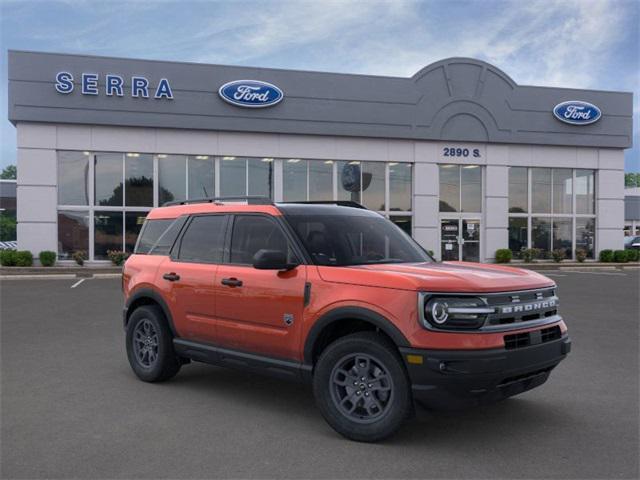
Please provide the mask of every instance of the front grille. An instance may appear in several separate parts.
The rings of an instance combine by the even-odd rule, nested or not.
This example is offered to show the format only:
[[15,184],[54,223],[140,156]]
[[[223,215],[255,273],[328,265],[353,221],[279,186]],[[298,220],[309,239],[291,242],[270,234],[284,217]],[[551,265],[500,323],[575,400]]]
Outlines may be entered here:
[[495,307],[496,311],[488,316],[485,326],[502,326],[539,320],[553,316],[557,314],[558,299],[553,288],[542,289],[520,292],[512,292],[495,295],[487,295],[486,299],[488,306]]
[[561,332],[560,327],[556,325],[556,326],[530,332],[521,333],[506,335],[504,337],[505,345],[505,349],[510,350],[527,347],[533,345],[545,343],[561,338]]

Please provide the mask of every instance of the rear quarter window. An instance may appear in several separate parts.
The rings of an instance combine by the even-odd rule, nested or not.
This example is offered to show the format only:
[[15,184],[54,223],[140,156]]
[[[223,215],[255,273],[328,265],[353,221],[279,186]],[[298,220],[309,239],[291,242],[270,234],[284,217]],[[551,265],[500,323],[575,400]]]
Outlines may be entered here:
[[171,248],[184,224],[186,217],[180,217],[176,219],[164,219],[146,220],[138,238],[134,252],[136,254],[168,255]]

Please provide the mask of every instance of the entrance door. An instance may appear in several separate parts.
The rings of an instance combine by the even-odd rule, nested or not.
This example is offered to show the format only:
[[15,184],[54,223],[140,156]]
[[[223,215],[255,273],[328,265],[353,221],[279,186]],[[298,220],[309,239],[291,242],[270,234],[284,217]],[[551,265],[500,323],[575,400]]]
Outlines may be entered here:
[[460,260],[465,261],[476,262],[480,262],[480,219],[464,218],[443,218],[441,221],[441,256],[443,261],[456,261]]

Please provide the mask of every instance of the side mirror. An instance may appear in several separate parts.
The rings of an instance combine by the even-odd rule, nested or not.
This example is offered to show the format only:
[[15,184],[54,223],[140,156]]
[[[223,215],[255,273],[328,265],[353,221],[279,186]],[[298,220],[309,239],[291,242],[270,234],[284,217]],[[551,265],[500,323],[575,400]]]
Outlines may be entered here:
[[266,270],[290,270],[298,266],[296,263],[287,263],[287,257],[285,252],[278,250],[261,249],[253,256],[253,267],[257,269]]

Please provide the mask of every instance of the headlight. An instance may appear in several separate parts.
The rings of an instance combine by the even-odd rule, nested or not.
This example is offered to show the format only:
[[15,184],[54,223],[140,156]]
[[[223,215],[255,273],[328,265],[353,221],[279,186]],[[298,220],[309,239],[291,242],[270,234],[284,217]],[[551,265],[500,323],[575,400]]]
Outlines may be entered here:
[[481,327],[484,323],[488,315],[495,312],[494,307],[488,307],[486,303],[480,298],[476,297],[425,297],[423,316],[423,325],[427,328],[450,329],[475,329]]

